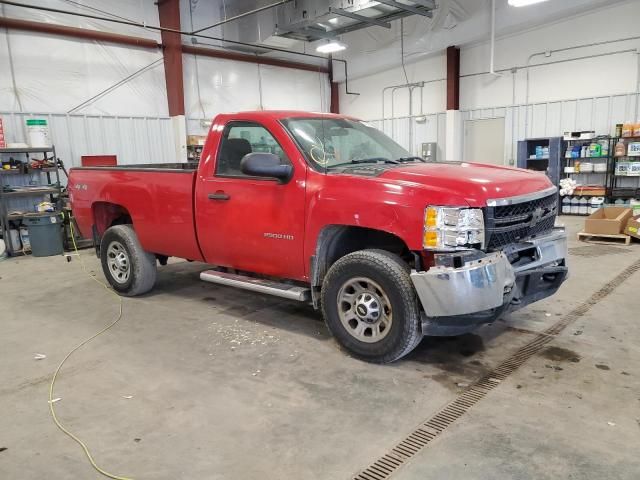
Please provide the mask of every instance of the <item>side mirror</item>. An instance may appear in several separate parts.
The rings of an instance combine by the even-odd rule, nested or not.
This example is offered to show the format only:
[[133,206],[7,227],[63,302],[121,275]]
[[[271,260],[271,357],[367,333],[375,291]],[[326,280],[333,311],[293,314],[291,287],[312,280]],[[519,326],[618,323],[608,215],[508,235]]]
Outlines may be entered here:
[[271,153],[255,152],[245,155],[242,159],[240,165],[241,172],[246,175],[251,176],[275,178],[282,182],[288,181],[292,177],[293,169],[291,165],[282,165],[280,157]]

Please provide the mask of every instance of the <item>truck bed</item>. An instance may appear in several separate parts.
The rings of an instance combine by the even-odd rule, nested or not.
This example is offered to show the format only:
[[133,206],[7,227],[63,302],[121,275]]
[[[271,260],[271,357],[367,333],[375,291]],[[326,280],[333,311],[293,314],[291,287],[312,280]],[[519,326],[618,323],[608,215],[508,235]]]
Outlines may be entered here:
[[[168,163],[166,164],[145,164],[125,165],[114,167],[86,167],[72,168],[70,172],[69,191],[72,198],[76,220],[83,236],[91,239],[94,222],[98,235],[102,235],[114,220],[114,216],[123,208],[125,214],[131,217],[140,241],[148,251],[158,254],[173,256],[194,260],[203,260],[197,240],[194,223],[193,193],[197,165],[189,163]],[[114,215],[114,205],[120,206]]]

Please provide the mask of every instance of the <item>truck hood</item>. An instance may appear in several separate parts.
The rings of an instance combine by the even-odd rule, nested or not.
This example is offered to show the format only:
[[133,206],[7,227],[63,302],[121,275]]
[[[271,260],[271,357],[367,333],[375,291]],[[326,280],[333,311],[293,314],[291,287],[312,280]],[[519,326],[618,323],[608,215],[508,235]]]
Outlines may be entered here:
[[442,162],[440,163],[414,163],[390,168],[378,177],[382,180],[426,187],[430,190],[439,192],[464,199],[472,207],[479,207],[486,206],[487,199],[497,199],[522,195],[546,189],[553,186],[549,179],[544,173],[506,167],[475,163]]

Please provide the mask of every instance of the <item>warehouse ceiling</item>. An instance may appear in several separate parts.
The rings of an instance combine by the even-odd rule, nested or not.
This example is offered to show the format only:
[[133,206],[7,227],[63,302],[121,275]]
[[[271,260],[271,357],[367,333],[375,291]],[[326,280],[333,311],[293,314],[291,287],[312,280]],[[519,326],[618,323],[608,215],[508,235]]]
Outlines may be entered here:
[[[450,45],[466,45],[488,40],[491,0],[295,0],[206,30],[202,33],[223,37],[229,40],[269,46],[315,54],[316,45],[337,38],[349,47],[339,55],[349,61],[351,75],[361,76],[400,65],[400,19],[404,20],[405,61],[410,61],[438,53]],[[541,4],[522,8],[509,7],[506,0],[496,0],[497,12],[497,35],[503,35],[540,26],[607,5],[626,0],[549,0]],[[200,29],[255,9],[274,4],[277,0],[182,0],[183,30]],[[218,46],[260,54],[277,55],[261,49],[226,43]]]

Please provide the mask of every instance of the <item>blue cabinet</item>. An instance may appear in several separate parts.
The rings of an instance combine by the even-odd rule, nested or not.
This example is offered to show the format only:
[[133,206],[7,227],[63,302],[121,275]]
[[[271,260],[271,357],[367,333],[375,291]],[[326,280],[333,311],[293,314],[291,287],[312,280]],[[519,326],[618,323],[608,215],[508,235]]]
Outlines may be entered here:
[[562,147],[563,142],[562,137],[548,137],[540,138],[526,139],[518,142],[517,161],[517,167],[546,173],[554,185],[558,186],[561,175],[561,169]]

